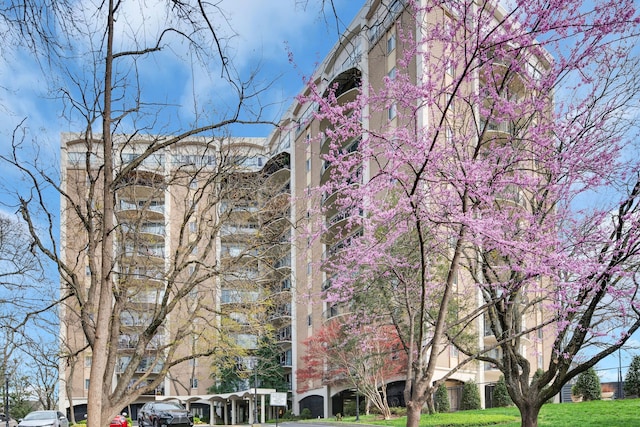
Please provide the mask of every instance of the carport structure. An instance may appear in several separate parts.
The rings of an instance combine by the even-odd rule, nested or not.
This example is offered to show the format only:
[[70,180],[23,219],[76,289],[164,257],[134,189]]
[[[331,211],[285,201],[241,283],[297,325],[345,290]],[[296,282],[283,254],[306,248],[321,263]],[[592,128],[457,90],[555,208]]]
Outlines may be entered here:
[[[222,419],[224,425],[234,425],[239,424],[239,408],[243,402],[248,402],[248,412],[249,424],[254,424],[259,422],[254,420],[255,404],[259,398],[260,418],[259,423],[265,424],[267,418],[265,397],[268,395],[277,391],[274,389],[257,388],[252,388],[242,391],[221,394],[191,395],[156,396],[156,401],[178,401],[184,405],[189,411],[192,404],[196,403],[200,403],[209,405],[209,417],[211,425],[215,425],[219,419]],[[220,409],[219,413],[216,409]]]

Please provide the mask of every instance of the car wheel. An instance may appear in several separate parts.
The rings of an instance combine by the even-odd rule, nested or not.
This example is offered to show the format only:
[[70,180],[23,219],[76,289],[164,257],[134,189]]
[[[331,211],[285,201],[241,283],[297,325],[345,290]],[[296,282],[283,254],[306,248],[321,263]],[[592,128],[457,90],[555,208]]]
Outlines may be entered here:
[[153,427],[159,427],[159,423],[158,419],[155,419],[153,423]]

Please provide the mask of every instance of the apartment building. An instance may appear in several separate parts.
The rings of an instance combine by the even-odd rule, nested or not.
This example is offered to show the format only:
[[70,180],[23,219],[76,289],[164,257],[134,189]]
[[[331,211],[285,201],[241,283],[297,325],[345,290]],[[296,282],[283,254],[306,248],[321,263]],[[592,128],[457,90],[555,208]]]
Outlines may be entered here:
[[[291,381],[291,290],[289,211],[289,154],[284,150],[267,151],[264,138],[204,138],[185,140],[152,154],[137,164],[133,164],[150,145],[161,143],[164,137],[119,135],[115,142],[115,222],[111,272],[114,282],[114,315],[120,323],[117,347],[109,350],[115,359],[114,385],[126,377],[127,387],[144,388],[155,381],[156,385],[127,409],[133,417],[142,403],[159,397],[206,395],[217,380],[212,377],[212,359],[204,357],[186,360],[163,372],[167,353],[175,360],[212,351],[230,352],[247,368],[251,365],[261,334],[273,333],[277,336],[284,374]],[[104,212],[101,180],[100,137],[64,133],[62,140],[63,197],[61,201],[61,237],[63,258],[74,273],[73,277],[62,281],[61,293],[72,297],[62,306],[61,351],[68,356],[60,371],[60,403],[63,408],[73,406],[77,418],[85,413],[93,357],[82,329],[81,317],[91,311],[92,285],[100,273],[101,216]],[[234,408],[233,421],[248,418],[248,408]],[[208,418],[210,410],[195,404],[191,410]],[[148,340],[149,326],[155,322],[162,323]],[[166,314],[159,311],[172,306]]]
[[[204,352],[207,347],[243,348],[240,359],[248,367],[263,331],[270,330],[276,338],[289,392],[289,407],[295,414],[308,407],[314,416],[329,417],[342,410],[345,401],[355,397],[348,384],[329,386],[318,379],[301,394],[296,376],[306,350],[303,342],[349,307],[327,303],[322,297],[332,278],[319,268],[322,258],[337,255],[345,240],[327,238],[312,240],[292,225],[311,223],[310,214],[319,212],[318,202],[324,207],[322,220],[329,231],[343,223],[346,215],[333,204],[337,194],[328,194],[320,200],[311,196],[312,189],[331,180],[333,166],[322,157],[328,152],[327,124],[313,117],[318,105],[295,101],[282,117],[281,126],[266,138],[199,138],[179,142],[136,162],[142,153],[165,138],[161,136],[121,136],[117,142],[116,168],[120,180],[116,192],[115,215],[118,228],[115,247],[114,279],[124,284],[126,303],[119,312],[121,325],[114,376],[123,376],[159,301],[172,289],[189,288],[179,304],[144,350],[147,354],[131,377],[132,386],[141,386],[135,380],[153,381],[162,369],[162,354],[171,342],[179,341],[176,355]],[[402,27],[413,19],[404,0],[367,0],[340,40],[319,66],[312,79],[321,91],[332,87],[339,104],[351,101],[365,88],[378,88],[395,73],[403,59],[400,31],[416,31],[416,27]],[[62,200],[61,240],[64,257],[87,282],[97,273],[86,257],[90,239],[85,238],[73,205],[89,199],[85,207],[99,212],[99,138],[67,134],[62,137],[63,189],[71,198]],[[218,396],[206,391],[220,379],[212,378],[212,357],[203,357],[171,367],[152,393],[145,394],[129,408],[132,417],[143,402],[176,397],[206,417],[208,411],[228,423],[254,421],[252,396],[244,390]],[[74,407],[77,415],[85,408],[92,354],[86,349],[61,369],[60,403],[62,408]],[[479,362],[463,367],[447,381],[453,400],[458,386],[472,379],[483,387],[497,381],[501,373],[489,364]],[[87,346],[79,325],[77,307],[72,302],[63,309],[62,351],[74,354]],[[397,106],[391,105],[387,111],[370,112],[364,125],[373,131],[394,125]],[[543,367],[549,356],[547,342],[540,336],[527,342],[531,354],[537,354],[534,366]],[[460,356],[453,345],[439,360],[436,379],[458,364]],[[491,346],[497,341],[481,318],[472,328],[479,346]],[[388,391],[394,404],[402,404],[403,377],[391,380]],[[508,130],[503,123],[486,123],[486,137],[498,138]],[[424,61],[411,61],[408,70],[414,79],[429,71]],[[360,136],[341,141],[345,153],[359,150]],[[520,204],[522,196],[517,189],[502,202]],[[376,166],[363,165],[363,181]],[[256,385],[248,381],[243,385],[249,390]],[[256,324],[268,325],[268,329],[256,329]],[[461,288],[468,278],[460,275]]]

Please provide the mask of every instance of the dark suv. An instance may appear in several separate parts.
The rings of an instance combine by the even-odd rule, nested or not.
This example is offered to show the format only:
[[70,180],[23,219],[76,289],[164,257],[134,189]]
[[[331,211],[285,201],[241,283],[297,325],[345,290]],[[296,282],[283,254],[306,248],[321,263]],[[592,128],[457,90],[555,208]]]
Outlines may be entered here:
[[193,419],[191,413],[184,408],[180,403],[174,402],[149,402],[144,404],[142,408],[138,412],[138,423],[139,427],[193,427]]

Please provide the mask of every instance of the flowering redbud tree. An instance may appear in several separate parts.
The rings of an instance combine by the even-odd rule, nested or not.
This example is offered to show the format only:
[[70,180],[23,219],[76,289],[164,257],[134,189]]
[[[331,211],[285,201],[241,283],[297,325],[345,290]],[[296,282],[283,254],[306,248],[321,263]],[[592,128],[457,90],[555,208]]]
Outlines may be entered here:
[[320,379],[325,385],[345,383],[350,387],[354,388],[374,406],[385,419],[391,419],[391,414],[387,394],[386,384],[402,373],[406,360],[397,332],[392,326],[361,325],[352,318],[347,317],[345,322],[333,321],[327,323],[320,331],[303,342],[307,349],[304,358],[304,367],[296,372],[300,392],[306,391],[308,382]]
[[[331,170],[331,178],[316,190],[324,202],[321,214],[341,212],[341,226],[325,227],[323,241],[329,247],[322,265],[331,283],[326,292],[327,302],[356,309],[366,294],[379,296],[366,299],[368,316],[359,317],[363,322],[388,321],[395,325],[407,354],[405,396],[408,426],[417,427],[421,409],[440,384],[473,360],[492,364],[502,371],[510,396],[521,413],[523,426],[536,426],[540,405],[558,393],[564,384],[622,346],[640,325],[637,297],[640,254],[638,157],[633,145],[638,83],[635,43],[638,18],[633,1],[514,1],[506,11],[492,1],[476,3],[456,0],[412,3],[396,18],[395,31],[399,34],[395,68],[384,77],[371,69],[364,73],[356,99],[342,103],[340,83],[312,84],[306,101],[318,104],[316,119],[325,124],[321,138],[331,141],[323,159]],[[442,376],[437,360],[452,344],[467,356]],[[472,339],[484,331],[494,341]],[[372,46],[368,54],[373,59],[379,46]],[[532,376],[539,367],[543,375]]]

